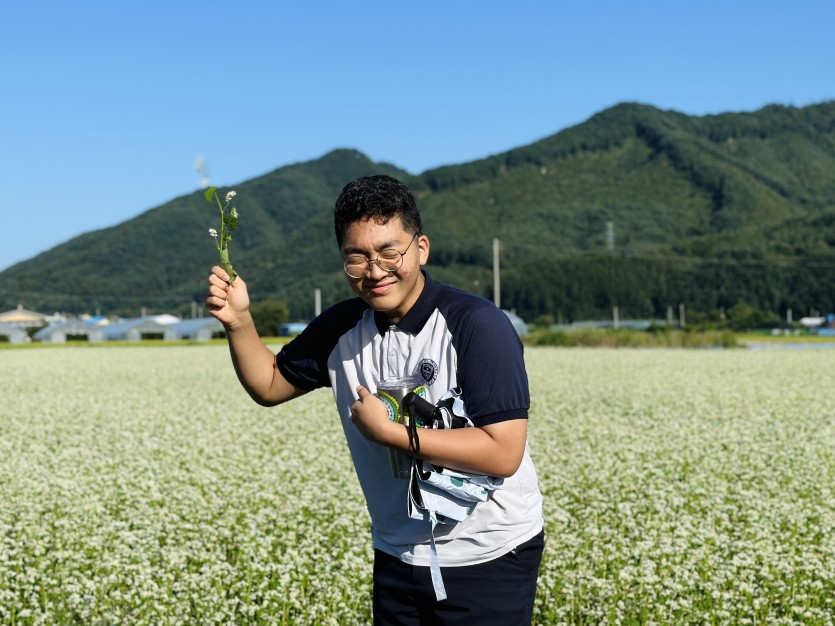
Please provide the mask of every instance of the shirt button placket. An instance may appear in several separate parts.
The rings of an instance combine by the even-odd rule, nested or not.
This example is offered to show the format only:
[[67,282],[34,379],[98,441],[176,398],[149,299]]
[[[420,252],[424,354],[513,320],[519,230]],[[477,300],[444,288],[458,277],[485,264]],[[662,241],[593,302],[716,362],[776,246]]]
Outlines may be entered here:
[[390,325],[387,335],[388,359],[388,367],[390,375],[395,377],[400,376],[400,374],[397,369],[396,356],[396,351],[394,347],[394,341],[393,341],[396,330],[396,325]]

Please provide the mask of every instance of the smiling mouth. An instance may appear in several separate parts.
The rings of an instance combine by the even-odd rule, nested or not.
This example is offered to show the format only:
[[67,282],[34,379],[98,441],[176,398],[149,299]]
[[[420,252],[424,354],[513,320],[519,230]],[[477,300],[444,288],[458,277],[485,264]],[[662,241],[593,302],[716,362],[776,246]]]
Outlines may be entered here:
[[368,286],[367,291],[374,295],[383,295],[389,291],[391,287],[393,287],[395,283],[391,282],[386,283],[380,283]]

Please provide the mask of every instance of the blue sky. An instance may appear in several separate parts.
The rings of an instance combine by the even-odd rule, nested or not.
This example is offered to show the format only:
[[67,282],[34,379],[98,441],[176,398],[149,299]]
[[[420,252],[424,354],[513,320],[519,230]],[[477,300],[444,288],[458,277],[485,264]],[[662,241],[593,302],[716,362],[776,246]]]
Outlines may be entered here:
[[3,0],[0,4],[0,94],[0,181],[4,206],[0,270],[34,256],[81,233],[112,226],[199,187],[194,161],[204,156],[213,184],[233,185],[287,164],[317,158],[336,147],[351,147],[415,173],[440,165],[465,162],[529,143],[582,122],[598,111],[628,100],[695,115],[756,110],[770,103],[803,106],[835,98],[835,3],[829,1],[685,2],[435,1],[204,1],[146,0],[140,3]]

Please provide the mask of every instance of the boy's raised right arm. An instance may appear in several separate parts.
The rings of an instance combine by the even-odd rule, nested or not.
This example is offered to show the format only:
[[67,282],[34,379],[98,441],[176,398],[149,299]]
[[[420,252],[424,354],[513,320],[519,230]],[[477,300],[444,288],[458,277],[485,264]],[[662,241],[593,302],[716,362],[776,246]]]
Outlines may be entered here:
[[225,328],[233,364],[239,380],[244,388],[257,403],[266,406],[273,406],[287,401],[304,394],[305,390],[295,387],[282,376],[276,365],[275,356],[262,342],[257,332],[249,310],[250,300],[245,282],[238,276],[230,285],[227,281],[229,276],[220,266],[214,266],[208,280],[209,284],[206,300],[206,305],[209,313],[220,321]]

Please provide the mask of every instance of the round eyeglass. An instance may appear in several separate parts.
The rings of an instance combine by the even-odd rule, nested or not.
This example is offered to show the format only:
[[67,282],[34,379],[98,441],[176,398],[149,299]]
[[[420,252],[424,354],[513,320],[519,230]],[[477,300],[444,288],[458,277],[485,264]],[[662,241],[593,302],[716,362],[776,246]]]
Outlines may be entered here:
[[359,279],[364,277],[372,270],[372,264],[375,264],[384,271],[390,274],[394,273],[402,266],[404,256],[418,236],[416,232],[405,250],[402,253],[394,248],[386,248],[380,251],[378,255],[375,259],[370,259],[363,255],[351,255],[346,258],[344,262],[344,271],[350,278]]

